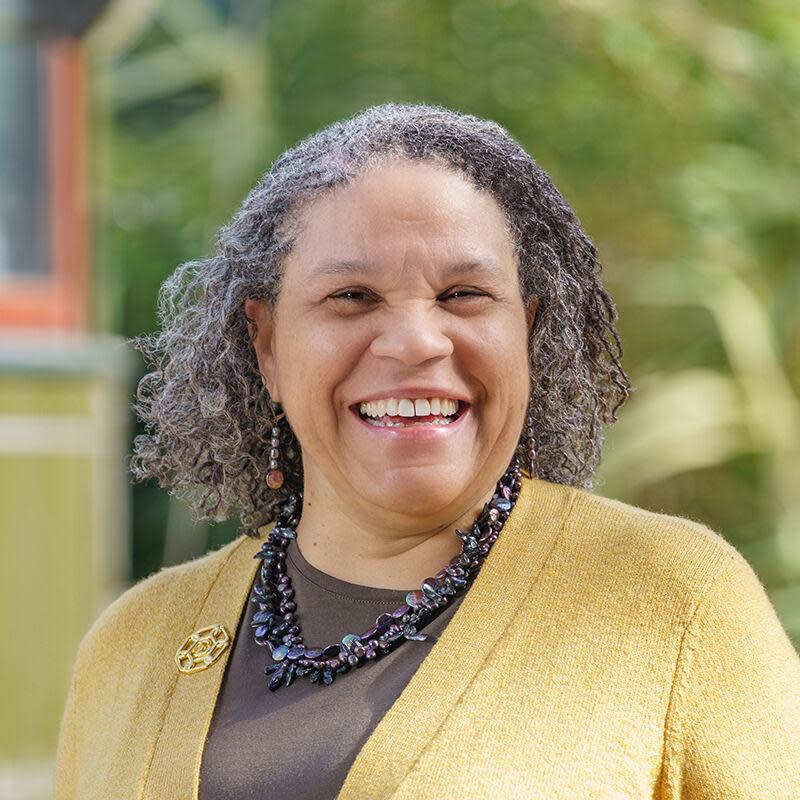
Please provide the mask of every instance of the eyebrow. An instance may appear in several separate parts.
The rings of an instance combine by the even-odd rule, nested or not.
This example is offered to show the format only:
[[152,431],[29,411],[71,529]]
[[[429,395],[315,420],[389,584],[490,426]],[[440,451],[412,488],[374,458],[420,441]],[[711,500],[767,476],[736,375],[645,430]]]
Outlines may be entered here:
[[[373,265],[357,260],[343,259],[325,260],[311,272],[310,279],[332,276],[363,275],[373,274],[377,271]],[[447,279],[457,274],[481,274],[495,281],[500,281],[504,280],[504,275],[498,264],[492,259],[472,259],[450,263],[443,271],[442,277]]]

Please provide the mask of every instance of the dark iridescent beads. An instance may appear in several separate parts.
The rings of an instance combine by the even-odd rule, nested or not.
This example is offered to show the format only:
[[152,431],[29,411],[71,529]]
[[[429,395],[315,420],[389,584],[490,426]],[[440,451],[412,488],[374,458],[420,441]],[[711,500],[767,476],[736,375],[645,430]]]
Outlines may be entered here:
[[462,542],[462,552],[434,576],[424,579],[420,588],[407,594],[405,603],[395,610],[377,616],[374,627],[359,635],[346,633],[340,642],[321,648],[306,648],[294,613],[297,608],[290,579],[285,572],[285,550],[290,540],[296,538],[295,528],[298,522],[302,495],[292,495],[284,504],[266,542],[255,557],[262,561],[251,599],[259,608],[252,620],[257,644],[269,647],[274,662],[265,667],[270,691],[292,684],[295,677],[307,677],[312,684],[331,685],[336,676],[385,655],[407,640],[424,641],[429,637],[419,630],[438,614],[440,609],[449,604],[450,598],[468,587],[497,538],[518,496],[521,485],[519,463],[516,459],[498,482],[493,498],[484,508],[470,531],[455,531]]

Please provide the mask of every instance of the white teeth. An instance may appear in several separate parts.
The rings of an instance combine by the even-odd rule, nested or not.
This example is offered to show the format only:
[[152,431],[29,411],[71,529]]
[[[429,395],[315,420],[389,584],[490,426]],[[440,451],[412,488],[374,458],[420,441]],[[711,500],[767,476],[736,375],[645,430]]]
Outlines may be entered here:
[[443,417],[426,422],[411,422],[407,423],[386,421],[375,419],[367,419],[368,424],[378,427],[407,427],[428,426],[437,425],[439,426],[451,424],[452,421]]
[[448,398],[433,397],[412,399],[406,398],[391,398],[361,403],[359,407],[361,414],[368,417],[379,418],[386,416],[417,417],[435,416],[450,417],[457,413],[459,401]]
[[407,417],[411,417],[415,416],[415,408],[414,404],[411,400],[403,398],[399,400],[398,407],[398,412],[399,416]]

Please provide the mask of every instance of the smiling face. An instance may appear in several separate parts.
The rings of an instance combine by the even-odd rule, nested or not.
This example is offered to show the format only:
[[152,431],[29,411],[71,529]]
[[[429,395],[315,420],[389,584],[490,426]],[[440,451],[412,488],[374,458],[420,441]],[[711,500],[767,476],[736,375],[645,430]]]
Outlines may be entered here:
[[[536,303],[525,309],[521,298],[514,250],[500,207],[490,194],[477,190],[464,176],[427,161],[392,160],[381,163],[350,183],[315,199],[302,213],[299,237],[284,266],[284,277],[273,317],[265,301],[247,300],[245,312],[258,325],[255,346],[262,374],[273,399],[281,403],[302,449],[306,497],[333,498],[361,511],[429,517],[469,507],[491,490],[511,459],[524,423],[529,387],[527,339]],[[447,425],[441,416],[425,425],[407,426],[409,408],[426,413],[425,404],[402,402],[434,397],[460,400],[458,416]],[[361,401],[396,398],[399,407],[374,405],[370,412],[395,414],[376,427],[361,417]]]

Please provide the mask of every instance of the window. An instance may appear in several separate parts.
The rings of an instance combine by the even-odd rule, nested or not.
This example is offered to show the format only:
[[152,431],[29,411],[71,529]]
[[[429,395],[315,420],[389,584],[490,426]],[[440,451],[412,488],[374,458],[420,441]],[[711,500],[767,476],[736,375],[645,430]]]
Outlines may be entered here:
[[9,77],[0,84],[0,163],[0,328],[39,328],[81,330],[87,327],[88,295],[88,236],[86,190],[86,130],[84,68],[79,40],[65,37],[38,43],[32,39],[0,42],[0,73]]

